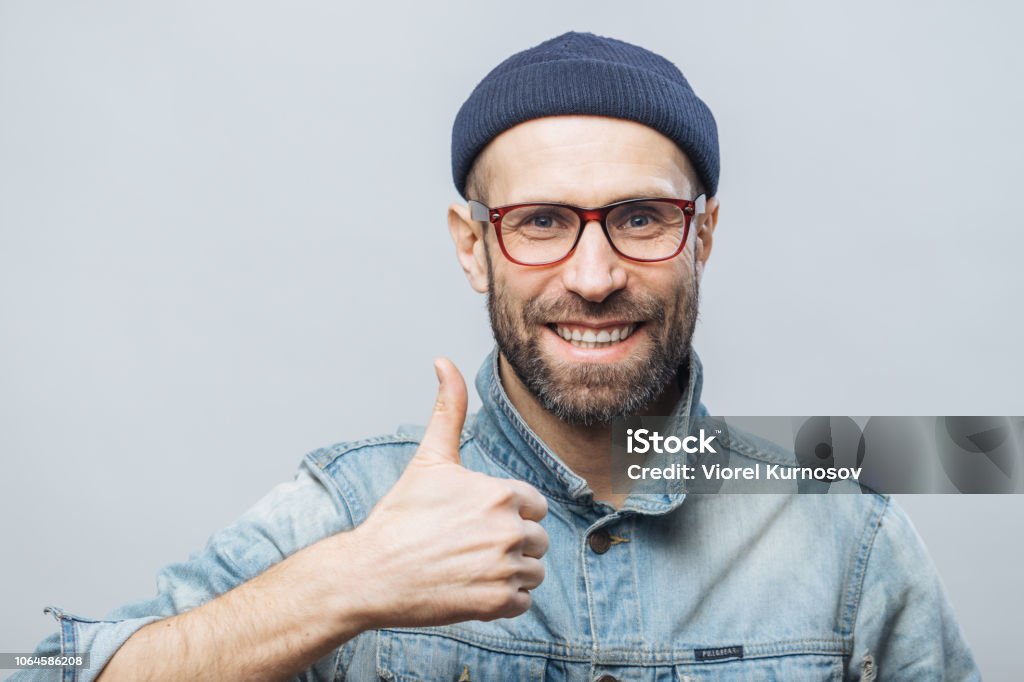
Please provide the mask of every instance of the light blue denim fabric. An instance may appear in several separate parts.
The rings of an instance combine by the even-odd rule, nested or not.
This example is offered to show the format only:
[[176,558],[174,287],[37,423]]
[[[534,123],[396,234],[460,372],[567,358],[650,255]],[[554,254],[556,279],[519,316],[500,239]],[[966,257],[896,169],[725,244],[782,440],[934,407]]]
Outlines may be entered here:
[[[621,681],[684,682],[715,680],[970,680],[981,679],[924,546],[904,513],[887,497],[873,494],[783,495],[634,495],[618,510],[594,500],[591,489],[537,438],[512,406],[496,375],[496,354],[490,355],[476,379],[484,407],[466,422],[460,453],[464,466],[495,476],[519,478],[535,486],[549,499],[549,513],[542,523],[551,538],[544,583],[533,591],[533,607],[518,618],[418,629],[393,628],[363,633],[304,672],[301,680],[389,680],[400,682],[523,680],[591,681],[608,674]],[[234,524],[213,535],[204,551],[160,571],[157,597],[123,606],[97,621],[50,609],[61,628],[38,647],[39,654],[90,652],[92,669],[20,673],[11,679],[92,680],[124,641],[145,624],[193,608],[248,580],[304,546],[360,524],[414,456],[421,428],[365,440],[338,444],[307,454],[293,481],[279,485]],[[730,433],[731,464],[758,461],[797,463],[795,457],[758,440]],[[685,392],[676,413],[708,414],[700,402],[702,371],[696,353],[691,353]],[[592,550],[587,538],[600,528],[611,532],[615,542],[602,554]]]

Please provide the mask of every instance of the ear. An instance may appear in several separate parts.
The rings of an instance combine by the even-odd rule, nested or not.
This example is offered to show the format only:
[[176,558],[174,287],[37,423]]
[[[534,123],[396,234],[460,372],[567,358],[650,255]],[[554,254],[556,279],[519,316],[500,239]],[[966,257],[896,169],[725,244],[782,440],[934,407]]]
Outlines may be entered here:
[[709,197],[705,203],[705,213],[701,214],[696,222],[695,265],[698,279],[702,278],[704,267],[711,254],[713,239],[713,235],[717,222],[719,210],[719,202],[716,197]]
[[471,220],[468,206],[460,203],[453,203],[449,208],[447,217],[449,229],[456,251],[456,255],[473,289],[480,293],[486,293],[488,289],[487,264],[483,240],[485,238],[483,225],[479,222]]

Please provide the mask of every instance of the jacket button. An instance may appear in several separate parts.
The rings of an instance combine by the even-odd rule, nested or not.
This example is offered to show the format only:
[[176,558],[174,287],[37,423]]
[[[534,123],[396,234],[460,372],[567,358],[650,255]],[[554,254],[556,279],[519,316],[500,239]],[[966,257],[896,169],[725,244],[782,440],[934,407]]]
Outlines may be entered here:
[[[603,528],[594,532],[590,535],[588,540],[591,550],[598,555],[606,553],[611,546],[611,540],[609,532]],[[602,678],[597,682],[601,682]]]
[[605,674],[597,678],[596,682],[619,682],[617,678],[609,674]]

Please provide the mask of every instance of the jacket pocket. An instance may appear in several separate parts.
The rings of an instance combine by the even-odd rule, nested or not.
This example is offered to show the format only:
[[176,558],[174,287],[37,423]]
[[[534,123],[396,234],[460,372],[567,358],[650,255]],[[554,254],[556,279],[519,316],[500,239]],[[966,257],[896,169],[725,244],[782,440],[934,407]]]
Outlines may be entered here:
[[377,673],[379,678],[393,682],[485,682],[497,680],[542,681],[546,678],[547,661],[543,656],[519,654],[512,649],[505,650],[473,644],[431,631],[379,630],[378,634],[377,653]]

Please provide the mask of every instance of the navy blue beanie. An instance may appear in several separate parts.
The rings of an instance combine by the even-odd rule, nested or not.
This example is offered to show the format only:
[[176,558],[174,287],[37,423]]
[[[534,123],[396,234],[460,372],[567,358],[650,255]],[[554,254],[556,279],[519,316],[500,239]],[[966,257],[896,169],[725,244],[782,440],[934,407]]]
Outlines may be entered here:
[[568,32],[510,57],[493,69],[475,88],[456,116],[452,134],[452,174],[458,192],[466,199],[466,180],[476,158],[492,139],[504,131],[527,120],[556,115],[587,114],[632,120],[651,127],[674,141],[683,151],[693,165],[708,196],[716,195],[719,174],[719,150],[716,124],[708,107],[696,95],[679,69],[668,60],[646,49],[618,40],[588,33]]

